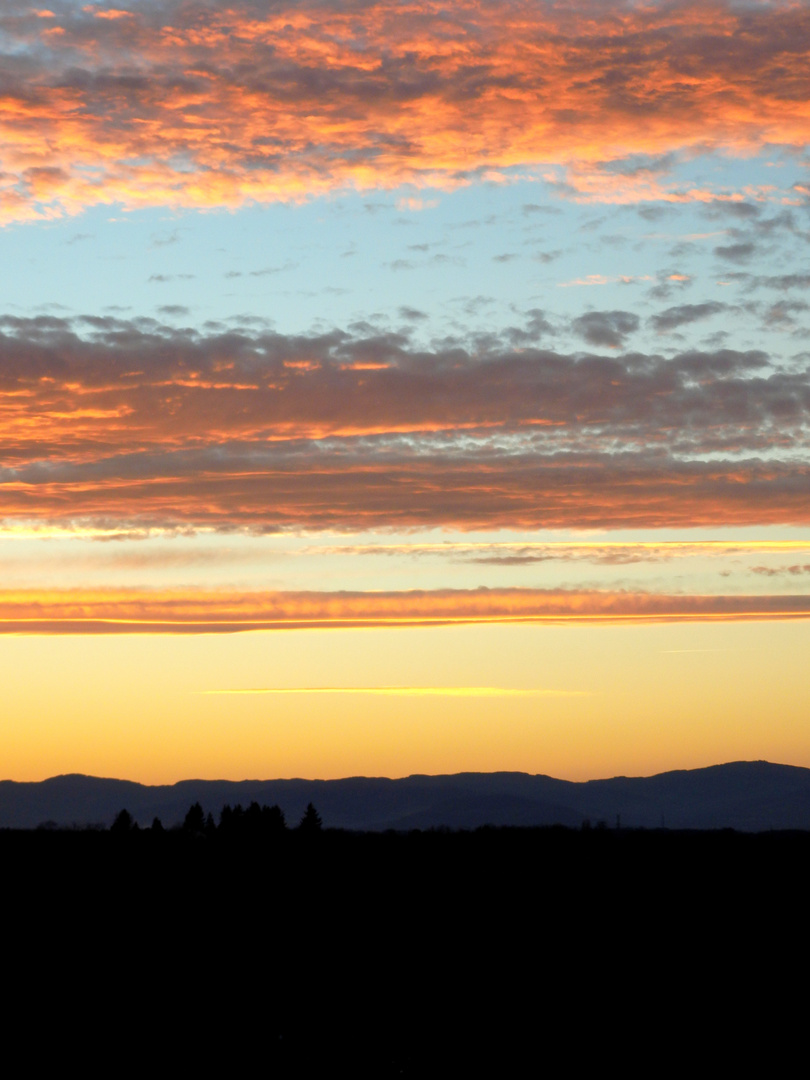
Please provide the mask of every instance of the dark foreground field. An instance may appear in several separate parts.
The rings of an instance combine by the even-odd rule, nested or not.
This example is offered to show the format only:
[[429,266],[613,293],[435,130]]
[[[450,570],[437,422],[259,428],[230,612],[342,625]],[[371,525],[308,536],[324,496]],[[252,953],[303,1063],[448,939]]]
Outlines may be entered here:
[[[66,1055],[81,1054],[88,1068],[124,1058],[140,1070],[159,1057],[168,1072],[254,1071],[269,1076],[517,1076],[588,1070],[609,1061],[633,1072],[700,1056],[709,1069],[763,1054],[774,1070],[804,1024],[810,833],[683,832],[548,828],[388,834],[285,830],[274,837],[209,835],[184,831],[0,831],[8,984],[14,1004],[6,1019],[40,1013],[43,1030],[60,1030]],[[778,1016],[780,1036],[770,1037]]]

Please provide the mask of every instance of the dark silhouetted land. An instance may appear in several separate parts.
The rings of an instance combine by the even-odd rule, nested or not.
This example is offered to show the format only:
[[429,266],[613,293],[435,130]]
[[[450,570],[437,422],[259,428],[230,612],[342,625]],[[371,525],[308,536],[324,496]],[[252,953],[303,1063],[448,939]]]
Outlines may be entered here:
[[275,806],[223,807],[216,816],[193,803],[177,828],[137,827],[131,812],[121,807],[112,829],[0,830],[7,954],[6,982],[14,991],[6,1029],[31,1016],[66,1055],[101,1037],[112,1045],[101,1058],[146,1069],[168,1052],[174,1071],[257,1071],[279,1077],[517,1077],[545,1072],[610,1071],[605,1063],[620,1062],[624,1071],[660,1072],[663,1065],[721,1052],[725,1065],[758,1053],[777,1013],[787,1033],[770,1046],[768,1059],[777,1073],[804,999],[786,975],[804,970],[806,886],[810,833],[656,830],[604,826],[355,832],[327,828],[328,817],[317,804],[289,823]]

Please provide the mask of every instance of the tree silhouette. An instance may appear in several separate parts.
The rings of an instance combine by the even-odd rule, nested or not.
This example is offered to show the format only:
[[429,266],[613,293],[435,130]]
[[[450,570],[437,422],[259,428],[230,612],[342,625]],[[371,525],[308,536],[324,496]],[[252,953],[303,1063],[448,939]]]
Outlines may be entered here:
[[199,802],[195,802],[190,808],[185,817],[183,825],[184,830],[193,834],[203,833],[205,828],[205,817],[204,812]]
[[277,804],[270,807],[262,805],[262,827],[264,832],[269,835],[280,834],[286,830],[286,823],[284,813]]
[[254,836],[260,833],[262,825],[261,808],[259,804],[254,800],[249,805],[244,814],[243,827],[245,833]]
[[314,834],[319,833],[322,829],[322,821],[311,801],[308,805],[299,825],[299,829],[302,833],[309,834]]
[[125,834],[132,831],[135,823],[130,813],[126,809],[122,809],[115,818],[110,831],[116,834]]

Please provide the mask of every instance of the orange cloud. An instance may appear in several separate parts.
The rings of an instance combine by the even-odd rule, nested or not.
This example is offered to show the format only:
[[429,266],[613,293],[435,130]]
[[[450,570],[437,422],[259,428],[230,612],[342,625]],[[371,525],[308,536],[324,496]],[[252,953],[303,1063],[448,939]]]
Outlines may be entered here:
[[66,5],[51,13],[16,3],[4,5],[0,28],[24,63],[7,68],[0,106],[0,222],[79,212],[85,206],[119,201],[125,205],[236,206],[248,201],[296,200],[338,188],[391,187],[406,182],[447,188],[468,182],[471,173],[502,178],[508,168],[562,165],[574,197],[611,201],[715,197],[674,187],[655,169],[624,175],[603,165],[636,153],[659,156],[709,147],[747,155],[768,144],[804,146],[808,128],[807,83],[810,13],[805,5],[785,2],[742,6],[724,0],[617,6],[589,0],[563,5],[544,0],[464,0],[439,8],[429,0],[276,4],[266,10],[244,0],[222,5],[160,0],[130,9]]
[[[342,332],[297,338],[268,332],[216,335],[139,329],[137,324],[97,317],[86,340],[65,319],[0,318],[0,429],[4,450],[0,479],[0,519],[72,522],[91,528],[213,527],[264,530],[453,527],[465,530],[799,524],[810,522],[810,464],[803,458],[810,434],[810,372],[771,370],[764,352],[687,352],[673,357],[570,355],[509,343],[532,339],[530,331],[512,327],[484,356],[466,350],[461,340],[431,351],[411,350],[400,335],[354,338]],[[639,319],[614,311],[589,313],[585,334],[613,345],[634,331]],[[673,324],[690,320],[704,309],[680,306],[662,314]]]
[[682,463],[602,458],[586,461],[479,453],[460,463],[442,455],[376,461],[356,455],[312,448],[283,460],[240,464],[237,456],[229,465],[228,454],[201,454],[197,460],[164,458],[103,463],[100,468],[66,469],[66,479],[47,480],[48,470],[29,469],[34,479],[0,485],[0,517],[88,523],[110,521],[147,528],[183,525],[270,532],[292,529],[350,531],[447,527],[462,530],[511,529],[736,527],[810,523],[810,466],[715,462]]
[[435,626],[478,623],[513,623],[580,622],[761,620],[810,619],[810,596],[668,595],[646,593],[516,589],[447,590],[394,592],[254,592],[102,590],[0,590],[0,633],[78,634],[91,633],[223,633],[257,630]]

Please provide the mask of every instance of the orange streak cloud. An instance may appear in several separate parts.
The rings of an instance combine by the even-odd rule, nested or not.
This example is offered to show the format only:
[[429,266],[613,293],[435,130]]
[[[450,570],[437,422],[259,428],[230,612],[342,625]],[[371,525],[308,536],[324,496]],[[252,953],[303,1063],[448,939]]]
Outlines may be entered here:
[[770,144],[805,145],[810,115],[806,86],[810,40],[810,13],[804,4],[735,5],[725,0],[618,6],[588,0],[562,5],[540,0],[460,0],[449,6],[429,2],[291,3],[258,14],[255,5],[236,1],[227,6],[167,0],[131,10],[66,6],[44,18],[35,11],[0,15],[0,26],[27,64],[8,70],[0,103],[0,222],[71,213],[92,204],[235,206],[247,201],[295,200],[337,188],[391,187],[405,181],[450,186],[466,182],[470,170],[484,170],[493,178],[509,167],[558,163],[572,168],[568,179],[578,197],[622,201],[641,198],[701,199],[707,193],[673,190],[654,174],[623,177],[603,172],[598,163],[636,152],[652,154],[709,146],[744,154]]
[[226,633],[251,630],[420,626],[500,622],[590,622],[803,619],[810,617],[810,596],[668,595],[649,593],[516,589],[481,589],[396,592],[230,592],[178,590],[153,591],[125,590],[0,590],[0,633]]

